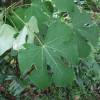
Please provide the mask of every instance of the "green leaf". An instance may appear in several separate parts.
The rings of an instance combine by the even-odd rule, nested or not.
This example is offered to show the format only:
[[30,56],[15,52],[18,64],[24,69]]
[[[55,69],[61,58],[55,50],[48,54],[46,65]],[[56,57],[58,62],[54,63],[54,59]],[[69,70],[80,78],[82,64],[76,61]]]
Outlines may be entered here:
[[94,25],[90,25],[89,27],[80,27],[78,30],[83,37],[87,39],[85,40],[88,40],[92,45],[96,46],[97,42],[98,42],[99,34],[99,28],[96,24],[92,24]]
[[74,10],[74,4],[73,0],[53,0],[54,2],[54,3],[58,9],[58,10],[62,12],[65,11],[69,11],[69,12]]
[[[40,43],[40,46],[36,46],[34,45],[29,47],[24,50],[21,50],[19,53],[19,58],[18,56],[21,72],[24,73],[29,70],[30,70],[32,65],[36,66],[35,67],[35,69],[33,71],[31,76],[30,77],[33,83],[39,87],[42,88],[44,88],[50,85],[51,78],[47,78],[51,76],[48,74],[47,65],[49,65],[51,69],[52,73],[53,71],[52,78],[54,83],[59,86],[66,86],[70,84],[68,83],[73,83],[71,82],[75,79],[73,71],[69,70],[68,65],[66,64],[64,65],[63,59],[61,63],[60,63],[59,59],[61,59],[61,57],[65,57],[63,58],[68,59],[68,62],[76,62],[78,60],[78,56],[77,47],[73,38],[72,39],[73,34],[70,28],[70,27],[63,23],[59,21],[57,21],[50,26],[45,39],[44,43],[42,43],[36,35],[36,39],[37,37]],[[61,77],[59,79],[58,76],[58,72]],[[69,80],[68,80],[70,76],[70,74],[72,78]],[[73,53],[70,51],[74,51]],[[28,63],[26,62],[27,60],[28,62]],[[63,65],[60,64],[63,63]],[[62,80],[64,81],[61,81]]]
[[90,14],[85,11],[82,11],[77,8],[79,7],[75,7],[74,12],[71,13],[71,15],[72,23],[75,28],[79,28],[85,26],[85,24],[91,24],[92,23],[91,16]]
[[3,24],[0,28],[0,55],[1,55],[5,52],[12,47],[14,39],[14,34],[15,36],[16,32],[13,27],[12,27],[7,24]]
[[99,34],[99,30],[98,26],[94,23],[92,22],[91,15],[85,11],[80,11],[76,6],[74,13],[73,11],[71,15],[73,27],[76,31],[76,32],[80,33],[81,37],[82,36],[87,40],[93,45],[96,45],[98,40]]
[[[8,16],[8,18],[11,22],[12,25],[14,25],[18,30],[21,30],[23,27],[24,26],[24,23],[20,19],[24,20],[25,17],[25,11],[27,9],[20,7],[16,9],[11,13],[11,15]],[[20,19],[19,18],[20,18]]]
[[31,17],[31,16],[35,16],[37,19],[40,25],[41,24],[46,23],[49,19],[49,18],[43,11],[40,5],[39,5],[32,3],[32,6],[28,8],[25,12],[25,21],[29,20]]

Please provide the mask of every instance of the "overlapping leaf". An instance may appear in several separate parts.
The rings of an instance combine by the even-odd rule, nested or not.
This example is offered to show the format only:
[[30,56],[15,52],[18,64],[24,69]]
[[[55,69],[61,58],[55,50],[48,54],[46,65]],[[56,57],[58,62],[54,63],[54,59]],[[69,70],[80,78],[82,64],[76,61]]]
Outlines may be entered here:
[[[26,42],[26,37],[27,39],[27,43],[32,43],[34,42],[34,33],[38,33],[39,31],[37,23],[37,20],[33,15],[28,22],[26,24],[22,30],[19,34],[17,38],[16,39],[13,44],[13,48],[14,50],[18,50],[22,48],[23,48],[23,44],[25,44]],[[28,39],[27,37],[28,35]]]
[[80,33],[81,37],[82,36],[87,40],[93,45],[96,45],[98,40],[99,34],[99,30],[98,26],[94,23],[93,22],[91,18],[91,15],[85,11],[81,11],[76,7],[74,11],[71,16],[72,20],[72,23],[75,30],[79,33]]

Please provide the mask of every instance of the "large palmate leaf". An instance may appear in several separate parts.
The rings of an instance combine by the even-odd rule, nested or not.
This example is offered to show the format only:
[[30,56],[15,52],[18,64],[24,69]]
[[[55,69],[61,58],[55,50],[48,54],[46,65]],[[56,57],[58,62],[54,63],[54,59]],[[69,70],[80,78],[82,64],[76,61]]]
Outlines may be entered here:
[[[89,44],[96,44],[96,42],[98,38],[98,32],[99,32],[97,27],[92,21],[89,14],[85,12],[80,11],[78,8],[75,8],[73,12],[69,13],[72,15],[70,15],[72,22],[72,26],[70,27],[65,23],[58,19],[56,19],[53,23],[53,20],[51,20],[50,24],[45,23],[49,20],[47,15],[42,11],[44,10],[40,8],[36,8],[39,6],[33,4],[26,12],[31,12],[29,16],[28,14],[26,17],[26,19],[30,19],[30,16],[35,16],[39,22],[38,25],[40,25],[39,29],[45,29],[45,31],[41,31],[44,36],[41,38],[42,37],[41,34],[38,34],[34,33],[34,41],[36,41],[32,44],[26,45],[25,49],[24,50],[20,50],[19,53],[18,58],[21,71],[22,74],[24,74],[28,72],[26,71],[30,72],[29,78],[34,84],[40,88],[44,88],[48,86],[52,83],[55,83],[56,86],[64,86],[71,85],[75,77],[73,69],[68,66],[77,64],[80,58],[84,58],[88,56],[90,54],[91,48]],[[60,11],[70,11],[65,5],[67,3],[69,7],[73,8],[73,1],[58,1],[54,0],[54,3],[56,7]],[[64,4],[61,8],[59,6],[61,2],[61,6],[64,2]],[[96,37],[93,35],[96,34]],[[37,2],[36,0],[33,1]],[[46,27],[46,28],[43,27],[47,26]],[[43,25],[42,27],[40,26]],[[89,23],[89,27],[88,25]]]
[[6,51],[12,47],[14,39],[14,34],[15,36],[16,32],[13,28],[14,27],[12,27],[7,24],[4,24],[0,26],[0,55],[1,55]]
[[74,7],[74,1],[72,0],[53,0],[54,2],[54,3],[60,12],[61,11],[73,11]]
[[[49,86],[50,83],[53,78],[53,82],[58,86],[65,86],[71,84],[72,82],[75,78],[73,70],[70,68],[68,68],[68,65],[64,63],[61,57],[63,57],[69,61],[69,62],[71,61],[73,63],[77,62],[78,56],[76,43],[72,36],[73,36],[73,34],[70,28],[65,24],[59,21],[57,21],[57,22],[50,26],[45,39],[44,43],[43,43],[39,40],[40,44],[40,46],[35,46],[37,45],[30,46],[24,50],[21,50],[19,53],[19,61],[21,72],[24,73],[31,68],[34,63],[34,69],[30,76],[31,81],[39,87],[42,88]],[[51,70],[53,73],[51,77],[48,73],[47,66],[47,65],[49,65],[51,69]],[[36,37],[36,38],[40,39],[37,36]],[[68,78],[71,77],[70,79]],[[59,74],[59,78],[58,76]],[[72,52],[73,51],[75,52]],[[25,62],[26,61],[28,62]]]

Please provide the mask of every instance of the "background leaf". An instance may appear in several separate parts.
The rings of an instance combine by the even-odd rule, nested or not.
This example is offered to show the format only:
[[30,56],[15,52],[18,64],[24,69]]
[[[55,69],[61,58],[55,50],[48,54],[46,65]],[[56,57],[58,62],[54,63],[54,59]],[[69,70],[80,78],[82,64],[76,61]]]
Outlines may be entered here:
[[5,52],[12,47],[14,39],[14,34],[15,36],[16,32],[14,28],[7,24],[3,24],[0,28],[0,55],[1,55]]

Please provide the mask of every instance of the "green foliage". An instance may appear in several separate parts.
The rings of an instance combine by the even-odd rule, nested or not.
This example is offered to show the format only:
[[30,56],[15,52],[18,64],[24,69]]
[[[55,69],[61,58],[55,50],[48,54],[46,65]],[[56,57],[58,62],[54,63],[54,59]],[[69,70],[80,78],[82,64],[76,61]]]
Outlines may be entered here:
[[53,0],[55,5],[58,9],[58,10],[62,12],[65,11],[73,11],[74,9],[74,4],[73,0],[68,1],[70,0],[61,0],[63,1],[59,0]]
[[[27,71],[31,70],[32,65],[34,65],[34,69],[30,75],[29,76],[29,77],[34,84],[41,88],[43,88],[49,86],[51,82],[51,79],[56,85],[57,86],[66,86],[74,80],[75,80],[75,77],[73,71],[69,71],[69,70],[68,66],[71,64],[77,64],[79,58],[87,57],[89,54],[91,50],[91,48],[89,44],[90,43],[94,45],[97,41],[98,39],[98,34],[99,32],[97,27],[90,19],[90,15],[86,12],[85,11],[81,12],[78,8],[74,8],[75,11],[71,12],[71,14],[72,26],[69,26],[69,23],[60,22],[62,21],[58,18],[54,20],[56,21],[52,23],[52,19],[51,18],[51,23],[48,28],[48,30],[45,36],[45,40],[41,40],[40,35],[39,33],[34,33],[35,38],[36,42],[35,41],[32,47],[32,45],[27,48],[24,50],[19,51],[19,63],[21,71],[24,75]],[[70,8],[65,10],[65,6],[62,4],[56,1],[54,1],[55,4],[57,8],[62,10],[63,6],[65,11],[67,10],[68,12]],[[39,21],[40,20],[43,18],[41,16],[41,19],[39,13],[36,13],[38,14],[33,13],[37,20],[41,23],[45,22],[45,20]],[[52,70],[52,75],[49,75],[48,72],[47,65],[49,65],[50,69],[51,72]],[[64,64],[62,57],[65,59],[65,62],[68,62],[69,65]],[[66,77],[64,76],[69,76],[70,78],[70,80]],[[70,1],[69,3],[71,2],[71,6],[72,4],[74,5],[72,1]],[[59,3],[62,7],[60,9],[59,7]],[[34,10],[31,9],[32,12],[34,12],[35,8],[34,9]],[[86,26],[87,22],[89,25],[90,26]],[[95,38],[94,35],[94,34],[97,35]],[[92,33],[90,35],[90,32],[94,32]],[[80,16],[80,19],[77,17]],[[28,62],[28,63],[26,62],[27,60]],[[60,77],[57,76],[61,75],[60,76]],[[32,6],[33,7],[34,3]],[[85,18],[84,20],[82,19]],[[93,29],[94,27],[94,31]]]
[[[35,66],[29,76],[30,80],[36,85],[41,88],[44,88],[48,86],[53,82],[54,83],[58,86],[66,86],[70,84],[75,80],[75,76],[73,71],[72,68],[67,68],[72,64],[77,64],[79,58],[87,57],[89,54],[91,50],[89,43],[94,44],[95,44],[98,39],[98,32],[99,34],[97,27],[92,21],[89,14],[88,13],[84,11],[80,11],[76,6],[73,1],[68,2],[67,0],[60,1],[54,0],[55,8],[57,8],[59,12],[65,11],[69,11],[69,15],[71,19],[72,23],[71,27],[69,24],[71,23],[62,22],[60,18],[56,18],[54,22],[51,21],[53,20],[52,16],[47,15],[49,14],[44,10],[43,6],[43,2],[39,1],[33,1],[30,7],[24,8],[19,8],[15,11],[11,10],[12,14],[11,13],[11,17],[14,22],[15,26],[19,29],[20,23],[19,24],[20,20],[24,24],[26,24],[26,21],[30,19],[29,25],[28,25],[26,31],[24,26],[24,28],[17,38],[17,39],[13,45],[14,47],[18,46],[17,50],[18,49],[22,49],[19,47],[25,43],[33,43],[30,45],[22,48],[25,48],[25,50],[20,50],[18,53],[19,57],[18,57],[20,69],[22,74],[23,75],[32,69],[32,66]],[[44,39],[41,39],[41,34],[37,32],[40,32],[34,30],[38,29],[38,25],[39,29],[43,23],[48,25],[48,28],[47,33],[45,33]],[[27,39],[29,38],[32,40],[33,37],[33,42],[28,42],[26,41],[31,41]],[[31,20],[32,18],[30,17],[34,16],[36,19]],[[53,74],[48,74],[50,70]],[[47,65],[51,68],[48,70]],[[3,24],[1,28],[3,31]],[[37,20],[37,22],[33,21]],[[89,24],[88,26],[85,24]],[[28,38],[26,37],[28,34]],[[6,30],[9,32],[11,31]],[[5,49],[7,50],[8,49],[10,48]],[[65,59],[65,61],[62,60]],[[37,25],[34,24],[39,24]],[[67,63],[69,64],[64,64]]]
[[[0,57],[4,56],[4,55],[10,51],[7,50],[11,49],[10,56],[7,55],[8,58],[11,59],[8,63],[12,63],[12,59],[16,60],[16,65],[19,69],[19,79],[15,78],[16,79],[10,79],[11,81],[9,86],[8,87],[8,91],[15,96],[21,95],[21,94],[24,90],[26,85],[33,84],[40,89],[45,89],[53,85],[53,86],[58,87],[72,89],[71,93],[72,93],[72,98],[74,98],[73,95],[77,95],[77,91],[81,91],[81,89],[83,93],[78,93],[78,96],[82,96],[81,95],[89,92],[87,88],[85,93],[85,86],[91,85],[95,85],[91,83],[95,81],[97,82],[100,79],[99,66],[96,61],[93,54],[94,50],[95,49],[99,39],[99,32],[100,30],[97,25],[92,19],[91,17],[91,13],[74,4],[74,0],[32,0],[31,3],[19,6],[15,6],[15,8],[9,8],[9,7],[5,10],[2,9],[2,11],[0,15]],[[4,77],[4,73],[0,74],[0,84],[1,84],[6,80],[10,80]],[[83,69],[83,65],[81,65],[81,69],[79,65],[80,61],[86,61]],[[95,77],[91,79],[88,78],[93,76],[91,75],[95,73]],[[25,79],[29,80],[27,81],[29,82],[24,82]],[[72,86],[76,87],[73,90],[72,87]],[[95,65],[96,66],[92,66],[91,63]],[[89,80],[90,84],[86,81]],[[81,64],[84,64],[84,62],[81,62]],[[73,93],[74,91],[76,94]],[[77,87],[79,86],[80,88]]]

